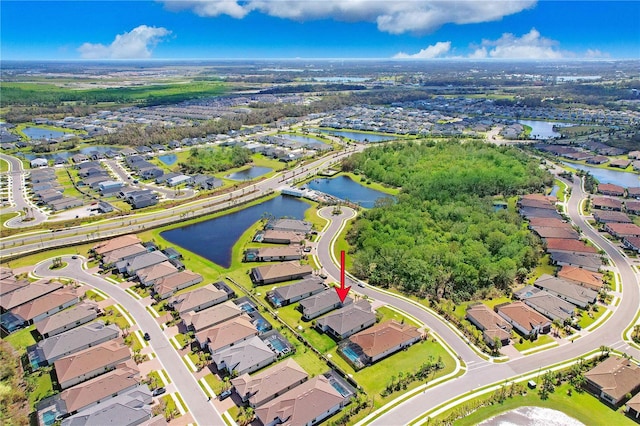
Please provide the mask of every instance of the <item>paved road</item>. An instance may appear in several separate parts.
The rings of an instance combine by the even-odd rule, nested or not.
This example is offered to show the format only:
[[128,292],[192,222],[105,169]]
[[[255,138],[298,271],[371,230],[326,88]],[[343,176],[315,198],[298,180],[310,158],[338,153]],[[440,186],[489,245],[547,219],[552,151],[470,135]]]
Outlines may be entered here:
[[4,212],[23,212],[25,207],[29,209],[30,215],[33,215],[34,220],[26,222],[21,221],[24,216],[18,216],[7,221],[7,227],[13,228],[28,227],[40,224],[46,220],[46,215],[37,207],[29,201],[25,193],[26,184],[25,183],[25,176],[26,172],[20,159],[4,154],[0,154],[1,158],[9,163],[9,170],[6,174],[10,177],[8,183],[10,190],[10,194],[9,199],[13,206],[3,209]]
[[[325,168],[354,152],[353,148],[347,152],[331,153],[309,164],[281,172],[270,178],[260,181],[253,185],[225,194],[185,203],[175,207],[153,212],[114,218],[83,226],[70,228],[52,233],[48,231],[37,232],[29,235],[22,234],[0,239],[0,254],[4,257],[21,254],[26,254],[34,251],[62,246],[87,242],[127,233],[136,232],[193,217],[195,212],[202,215],[222,210],[244,202],[250,201],[261,197],[296,179],[315,174],[316,170]],[[358,145],[355,150],[361,151],[366,145]]]
[[64,256],[63,260],[69,264],[64,269],[53,271],[49,270],[52,261],[48,260],[37,265],[34,271],[36,275],[45,277],[60,276],[74,279],[102,291],[111,297],[128,312],[143,332],[148,332],[151,337],[150,345],[157,356],[166,372],[185,402],[194,420],[200,425],[225,425],[223,419],[212,403],[207,399],[199,385],[163,332],[155,320],[138,301],[133,298],[121,288],[99,277],[88,273],[82,269],[83,259],[73,259],[69,256]]
[[[572,192],[568,205],[570,218],[582,228],[585,235],[605,250],[617,267],[623,282],[623,295],[620,303],[606,322],[592,332],[584,332],[582,337],[571,343],[563,341],[559,347],[512,360],[508,362],[495,364],[484,360],[469,348],[464,341],[437,318],[428,312],[394,296],[378,292],[373,286],[357,287],[353,280],[347,279],[347,285],[351,285],[359,292],[397,307],[416,317],[439,333],[460,356],[469,368],[465,374],[451,381],[446,382],[412,398],[392,409],[371,423],[377,425],[389,425],[406,424],[420,416],[428,409],[433,408],[467,391],[510,378],[514,376],[543,369],[547,366],[576,357],[605,345],[639,358],[640,352],[623,341],[621,333],[632,322],[640,304],[640,288],[637,277],[626,258],[619,252],[618,248],[590,228],[585,219],[579,213],[578,206],[581,199],[585,197],[578,178],[571,182]],[[352,210],[343,207],[343,214],[336,216],[331,216],[331,209],[323,209],[319,214],[333,220],[318,243],[318,255],[325,271],[336,279],[339,278],[339,270],[330,255],[330,241],[339,230],[342,222],[354,216]]]

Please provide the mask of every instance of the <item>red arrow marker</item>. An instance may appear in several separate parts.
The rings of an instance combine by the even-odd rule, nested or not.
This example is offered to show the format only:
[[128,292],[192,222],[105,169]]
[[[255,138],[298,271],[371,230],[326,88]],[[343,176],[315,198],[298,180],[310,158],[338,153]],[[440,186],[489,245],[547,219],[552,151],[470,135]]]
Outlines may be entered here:
[[342,303],[343,303],[349,292],[351,287],[350,286],[345,288],[345,252],[341,250],[341,267],[340,288],[336,287],[335,289]]

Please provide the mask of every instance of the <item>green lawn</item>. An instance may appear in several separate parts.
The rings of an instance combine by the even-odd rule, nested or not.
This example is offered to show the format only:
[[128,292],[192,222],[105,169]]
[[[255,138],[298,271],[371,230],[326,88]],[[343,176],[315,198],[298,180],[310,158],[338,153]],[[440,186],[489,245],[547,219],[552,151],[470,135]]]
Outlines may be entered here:
[[592,311],[591,318],[586,311],[578,311],[581,313],[581,317],[579,321],[579,324],[583,329],[587,327],[592,324],[608,310],[600,305],[597,312]]
[[87,298],[96,302],[101,302],[99,301],[105,300],[105,298],[93,290],[88,290],[85,294],[85,295]]
[[[523,338],[523,344],[518,343],[514,343],[514,347],[519,351],[527,350],[530,349],[554,342],[554,339],[550,336],[546,334],[543,334],[538,336],[536,340],[532,342],[530,340]],[[519,340],[519,336],[513,341],[518,342]]]
[[5,172],[7,172],[9,169],[9,164],[6,160],[2,159],[0,159],[0,173]]
[[554,184],[558,186],[559,190],[557,192],[556,196],[559,202],[564,202],[565,200],[565,192],[567,188],[567,185],[563,182],[558,179],[554,179]]
[[462,302],[456,305],[455,304],[454,315],[461,320],[465,320],[466,312],[468,306],[474,303],[482,303],[492,309],[499,304],[512,302],[510,298],[504,296],[495,298],[480,300],[470,301],[466,302]]
[[327,335],[323,333],[318,332],[315,328],[310,327],[305,329],[302,333],[303,337],[315,348],[321,352],[326,353],[337,345],[337,344],[332,338]]
[[[381,406],[406,391],[396,392],[383,399],[380,394],[385,388],[393,376],[397,378],[400,372],[407,373],[416,370],[422,363],[430,361],[436,362],[440,356],[446,367],[430,376],[429,380],[451,373],[455,368],[454,360],[439,343],[428,340],[415,344],[406,350],[400,351],[372,365],[362,369],[357,372],[337,353],[337,348],[330,350],[331,360],[343,369],[346,373],[351,375],[370,397],[375,397],[375,407]],[[409,390],[423,383],[415,381],[406,389]]]
[[390,320],[395,320],[404,323],[419,327],[419,324],[407,317],[387,307],[382,306],[376,309],[376,314],[381,316],[380,322],[384,322]]
[[165,386],[157,371],[152,371],[147,374],[147,376],[151,381],[150,386],[149,384],[150,389],[154,390],[154,389]]
[[530,275],[528,282],[529,284],[533,284],[539,277],[545,274],[553,275],[556,271],[556,267],[550,263],[550,255],[546,254],[540,258],[539,263]]
[[346,236],[352,226],[353,220],[350,220],[341,232],[335,237],[334,246],[334,253],[335,257],[339,262],[341,251],[345,251],[345,270],[352,270],[353,264],[352,256],[349,256],[350,246],[346,240]]
[[187,346],[189,344],[190,340],[188,336],[184,334],[180,334],[180,333],[175,336],[175,337],[178,342],[183,348]]
[[29,402],[32,407],[39,401],[48,396],[51,396],[54,392],[50,373],[46,371],[38,371],[28,376],[26,380],[32,387],[32,391],[28,392]]
[[130,332],[126,338],[124,340],[125,344],[127,344],[133,352],[137,351],[138,350],[142,350],[143,347],[136,333]]
[[27,347],[32,345],[36,343],[36,341],[32,334],[35,329],[35,324],[28,327],[15,332],[4,338],[16,351],[21,352],[25,351]]
[[341,172],[335,176],[343,175],[351,178],[355,182],[359,183],[364,186],[390,195],[398,195],[400,192],[400,188],[395,188],[391,187],[369,180],[363,175],[357,175],[353,173]]
[[328,371],[329,369],[328,365],[315,354],[312,350],[306,349],[297,340],[293,341],[289,341],[296,345],[296,353],[290,356],[312,377],[322,374]]
[[476,425],[485,420],[514,409],[525,406],[535,406],[548,408],[561,411],[587,425],[604,426],[615,425],[619,426],[636,424],[622,413],[622,409],[615,411],[604,404],[587,392],[580,393],[573,391],[570,397],[567,392],[571,386],[568,384],[562,384],[546,400],[542,400],[536,391],[530,391],[524,396],[517,396],[507,399],[504,403],[487,406],[479,409],[454,423],[457,426],[467,426]]
[[222,391],[223,383],[218,377],[213,374],[209,374],[203,377],[209,386],[216,394],[216,395],[220,393]]
[[[64,255],[74,255],[78,254],[83,256],[88,257],[88,250],[93,247],[95,243],[86,244],[69,247],[55,249],[42,252],[26,256],[7,262],[3,262],[1,266],[15,269],[17,268],[34,265],[42,261],[47,259]],[[49,236],[43,233],[43,239]]]
[[[124,329],[130,325],[127,320],[120,311],[115,308],[115,305],[110,305],[104,309],[105,315],[98,318],[107,324],[115,323],[120,329]],[[109,310],[111,313],[109,314]]]

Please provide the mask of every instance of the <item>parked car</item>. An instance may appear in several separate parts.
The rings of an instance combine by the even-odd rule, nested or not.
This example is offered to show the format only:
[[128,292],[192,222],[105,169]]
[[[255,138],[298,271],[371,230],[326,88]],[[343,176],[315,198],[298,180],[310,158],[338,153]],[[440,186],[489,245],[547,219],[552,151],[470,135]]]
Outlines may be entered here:
[[144,340],[149,341],[151,339],[149,333],[144,333]]
[[158,396],[164,394],[166,391],[167,390],[163,387],[161,387],[156,389],[152,392],[153,397],[154,396]]
[[222,392],[218,395],[218,399],[221,401],[229,397],[232,393],[231,389],[228,389]]
[[303,251],[307,253],[310,252],[311,252],[312,248],[308,246],[304,248]]

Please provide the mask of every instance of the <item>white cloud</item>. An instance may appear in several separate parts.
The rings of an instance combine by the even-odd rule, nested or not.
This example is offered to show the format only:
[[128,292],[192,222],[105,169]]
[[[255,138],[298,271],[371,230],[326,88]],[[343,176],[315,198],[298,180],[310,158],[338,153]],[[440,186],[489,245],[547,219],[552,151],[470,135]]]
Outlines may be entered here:
[[481,46],[469,55],[470,58],[475,59],[491,58],[502,59],[561,59],[567,56],[566,52],[562,52],[556,48],[558,42],[544,37],[533,27],[530,32],[518,37],[510,33],[504,33],[498,40],[483,40]]
[[537,0],[502,0],[498,1],[478,0],[461,0],[454,2],[447,0],[399,0],[393,1],[373,0],[210,0],[163,0],[169,10],[179,10],[190,9],[200,16],[212,16],[227,15],[237,18],[241,18],[254,11],[276,17],[300,21],[331,18],[341,21],[362,21],[376,23],[379,30],[394,34],[432,32],[446,23],[464,24],[494,21],[534,6]]
[[166,36],[172,32],[162,27],[150,27],[145,25],[141,25],[128,32],[117,35],[112,43],[108,45],[97,43],[84,43],[77,49],[80,53],[82,58],[87,59],[143,59],[151,57],[153,48]]
[[431,59],[439,57],[445,54],[450,51],[451,45],[450,40],[445,42],[437,42],[436,44],[428,46],[427,48],[421,50],[417,53],[413,54],[407,54],[403,52],[398,53],[392,58],[397,59]]
[[593,59],[604,58],[608,58],[611,56],[607,53],[603,52],[598,49],[589,49],[585,52],[584,57],[586,58]]

